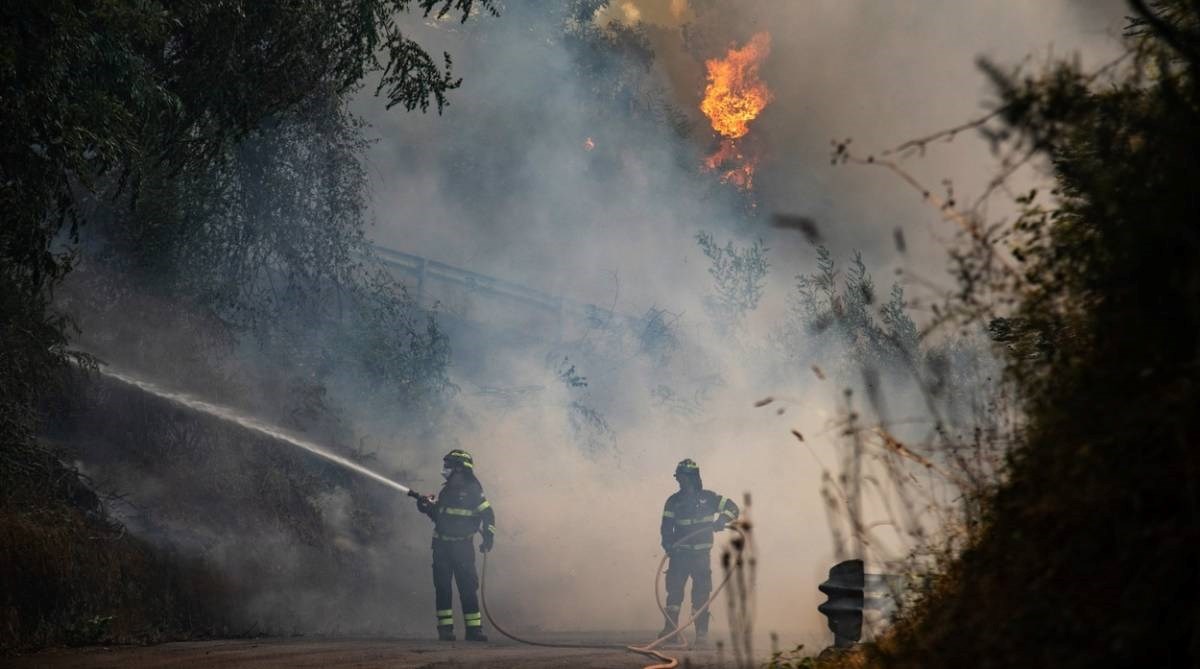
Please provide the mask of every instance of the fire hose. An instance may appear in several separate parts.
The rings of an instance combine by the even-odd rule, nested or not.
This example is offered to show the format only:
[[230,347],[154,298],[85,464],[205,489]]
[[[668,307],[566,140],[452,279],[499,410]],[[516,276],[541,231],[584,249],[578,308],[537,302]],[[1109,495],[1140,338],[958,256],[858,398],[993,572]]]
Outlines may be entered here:
[[[484,553],[481,574],[481,585],[480,589],[482,608],[487,620],[494,629],[505,637],[522,644],[542,647],[588,649],[615,649],[632,651],[659,660],[656,664],[648,665],[643,669],[674,669],[679,666],[679,660],[663,653],[656,648],[680,634],[688,627],[694,624],[697,618],[708,609],[728,583],[733,573],[733,569],[726,570],[725,576],[713,590],[708,599],[701,607],[693,610],[689,619],[681,624],[677,624],[673,631],[644,645],[594,644],[559,643],[530,640],[516,635],[508,631],[496,621],[490,612],[487,602],[487,575],[488,553]],[[665,618],[669,619],[662,600],[659,587],[664,567],[670,556],[669,550],[661,559],[656,569],[654,587],[657,606]],[[674,543],[679,544],[710,529],[702,528],[680,538]],[[729,528],[738,534],[744,541],[745,535],[741,528],[732,524]],[[686,640],[680,636],[682,643],[686,646]]]

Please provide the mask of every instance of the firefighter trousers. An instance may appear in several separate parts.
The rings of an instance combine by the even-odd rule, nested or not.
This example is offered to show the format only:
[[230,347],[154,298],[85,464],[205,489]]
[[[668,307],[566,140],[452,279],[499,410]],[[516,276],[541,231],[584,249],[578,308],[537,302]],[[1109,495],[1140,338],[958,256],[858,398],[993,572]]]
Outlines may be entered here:
[[[709,550],[687,550],[679,549],[671,554],[665,579],[667,592],[666,608],[671,625],[677,624],[680,610],[684,597],[684,589],[688,578],[692,580],[691,595],[692,609],[693,613],[705,604],[710,596],[712,585]],[[695,618],[696,634],[703,635],[707,634],[710,615],[706,610]]]
[[453,626],[453,584],[457,584],[466,628],[481,628],[482,624],[478,598],[478,579],[475,566],[474,541],[472,537],[458,540],[444,540],[435,538],[432,545],[433,561],[432,567],[438,623],[438,627]]

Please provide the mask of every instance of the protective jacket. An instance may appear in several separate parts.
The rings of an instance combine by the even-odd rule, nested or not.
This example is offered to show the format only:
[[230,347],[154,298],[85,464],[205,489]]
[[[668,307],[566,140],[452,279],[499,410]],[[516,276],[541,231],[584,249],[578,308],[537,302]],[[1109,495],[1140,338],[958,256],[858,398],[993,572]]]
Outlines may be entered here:
[[[677,492],[668,498],[664,507],[661,528],[662,545],[670,556],[666,579],[666,621],[661,637],[676,629],[687,580],[692,580],[692,611],[697,612],[695,622],[698,637],[703,638],[707,633],[710,616],[707,610],[700,611],[709,598],[711,590],[710,550],[713,544],[714,532],[725,527],[739,516],[739,509],[733,501],[710,490],[690,489]],[[692,479],[699,485],[698,470]]]
[[419,510],[431,518],[435,522],[434,539],[446,541],[462,541],[470,539],[477,531],[483,534],[485,543],[491,544],[495,533],[495,514],[490,503],[484,495],[479,481],[473,476],[455,476],[443,486],[434,503],[426,502],[418,505]]
[[689,491],[680,490],[668,498],[664,507],[661,526],[661,539],[664,550],[673,553],[680,551],[706,551],[713,546],[713,532],[725,527],[739,516],[739,507],[730,499],[709,490]]

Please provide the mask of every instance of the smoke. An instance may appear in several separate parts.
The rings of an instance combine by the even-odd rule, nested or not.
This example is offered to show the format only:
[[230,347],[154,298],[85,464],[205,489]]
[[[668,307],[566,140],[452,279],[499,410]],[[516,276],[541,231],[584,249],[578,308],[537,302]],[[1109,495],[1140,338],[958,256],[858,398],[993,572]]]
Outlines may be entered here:
[[[990,86],[975,65],[980,56],[1006,65],[1077,53],[1086,67],[1096,67],[1117,54],[1122,15],[1116,3],[929,2],[916,4],[813,2],[614,2],[594,20],[598,24],[621,25],[636,16],[654,57],[643,76],[635,66],[581,50],[562,34],[563,11],[513,6],[499,19],[465,27],[442,24],[413,26],[415,37],[454,54],[465,84],[443,117],[387,114],[375,99],[364,93],[356,109],[371,123],[378,140],[371,154],[377,239],[385,245],[599,304],[608,304],[621,284],[620,301],[634,312],[656,305],[695,315],[699,305],[692,298],[706,278],[689,238],[698,230],[733,230],[767,239],[775,268],[764,309],[778,316],[793,277],[813,258],[807,241],[796,233],[771,230],[763,220],[772,213],[803,215],[815,221],[823,239],[840,258],[860,249],[880,276],[902,266],[937,285],[948,286],[944,249],[956,232],[911,190],[881,169],[829,166],[830,140],[852,138],[854,150],[867,154],[986,113]],[[704,62],[766,29],[772,36],[772,53],[761,71],[775,98],[755,122],[749,139],[763,156],[755,181],[759,222],[748,227],[695,168],[716,142],[698,106],[704,87]],[[960,201],[969,203],[997,170],[984,141],[966,132],[907,166],[933,191],[949,178]],[[674,137],[662,125],[619,115],[603,89],[614,81],[596,74],[612,67],[626,68],[636,90],[658,88],[658,97],[691,124],[687,138]],[[1038,181],[1031,169],[1014,182],[1017,187]],[[908,241],[902,253],[893,242],[895,229]]]
[[[1120,54],[1117,38],[1124,25],[1124,4],[1118,0],[1036,3],[927,1],[919,3],[849,3],[815,0],[806,2],[695,2],[688,5],[685,22],[659,21],[647,29],[661,61],[658,66],[680,106],[695,113],[703,80],[703,61],[765,29],[772,34],[772,53],[762,72],[776,97],[755,126],[765,153],[757,187],[762,210],[805,214],[819,222],[826,241],[842,256],[851,248],[864,250],[872,267],[900,261],[891,242],[891,229],[903,228],[915,242],[908,261],[918,267],[930,267],[935,279],[944,263],[944,241],[950,233],[920,200],[919,195],[903,189],[889,173],[864,169],[830,170],[830,140],[852,138],[855,151],[871,154],[938,129],[955,126],[988,111],[991,89],[975,64],[980,57],[1007,66],[1025,63],[1033,68],[1053,57],[1078,56],[1085,68],[1096,68]],[[951,179],[961,200],[981,192],[997,165],[987,157],[987,143],[966,132],[952,143],[937,146],[927,157],[912,164],[915,175],[936,190],[944,179]],[[771,240],[782,258],[804,257],[802,241],[785,236]],[[650,1],[615,3],[644,16],[663,3]],[[697,140],[710,136],[702,126]]]
[[[872,267],[898,262],[889,231],[902,228],[913,243],[908,260],[910,267],[939,280],[949,231],[915,192],[903,188],[891,174],[863,169],[832,170],[827,167],[830,139],[852,138],[854,150],[867,155],[939,129],[951,127],[989,111],[990,86],[975,64],[982,57],[1007,67],[1026,62],[1034,69],[1049,57],[1077,54],[1086,68],[1096,68],[1119,54],[1115,34],[1122,25],[1119,12],[1102,12],[1096,3],[1035,3],[934,1],[921,3],[799,3],[767,3],[755,19],[783,36],[764,76],[789,83],[779,88],[777,102],[762,119],[772,149],[763,170],[762,195],[776,209],[806,213],[823,222],[833,247],[864,249]],[[982,138],[969,131],[951,143],[936,145],[925,159],[911,161],[911,171],[931,189],[940,190],[943,179],[950,179],[960,202],[971,202],[999,169]],[[1036,181],[1036,174],[1026,174],[1016,187]]]
[[[1075,53],[1091,68],[1117,54],[1118,9],[1093,3],[929,2],[921,3],[765,2],[612,2],[590,20],[599,27],[636,27],[655,55],[642,72],[635,60],[589,51],[561,32],[562,15],[545,8],[510,7],[501,18],[466,29],[439,23],[413,27],[417,38],[451,52],[465,83],[443,117],[384,114],[378,101],[363,95],[357,107],[379,138],[371,155],[377,240],[385,245],[635,315],[655,306],[671,312],[685,346],[666,367],[621,351],[597,352],[593,333],[522,348],[478,338],[456,343],[455,360],[489,360],[482,365],[463,363],[459,421],[450,427],[456,443],[473,450],[500,517],[501,535],[494,558],[493,601],[521,624],[551,628],[651,628],[657,621],[649,585],[656,558],[659,508],[672,489],[672,463],[686,456],[701,462],[707,486],[733,497],[752,492],[761,560],[760,625],[811,643],[822,638],[815,586],[833,558],[814,455],[831,465],[838,460],[827,437],[807,449],[788,430],[819,435],[833,417],[840,387],[773,368],[767,335],[781,317],[796,274],[812,271],[812,249],[799,234],[772,230],[763,221],[774,212],[809,216],[837,258],[860,249],[881,283],[901,266],[944,286],[945,245],[954,232],[891,174],[867,168],[829,167],[830,139],[852,137],[855,149],[869,153],[982,114],[990,91],[974,62],[981,56],[1002,64]],[[773,50],[761,73],[775,97],[749,132],[762,157],[750,223],[737,201],[705,180],[699,164],[716,139],[697,108],[704,84],[704,59],[719,56],[761,30],[770,32]],[[714,335],[703,305],[712,283],[692,238],[700,231],[715,232],[720,240],[766,239],[772,264],[763,304],[751,316],[739,342]],[[982,141],[965,134],[910,165],[919,178],[935,187],[947,178],[964,198],[980,191],[995,168]],[[611,450],[597,454],[580,447],[570,422],[572,392],[558,383],[547,360],[566,356],[591,378],[586,401],[599,408],[615,434]],[[538,388],[519,405],[493,406],[471,387]],[[665,107],[646,112],[636,99],[612,99],[611,67],[634,79],[628,89]],[[794,398],[783,416],[751,405],[768,393]],[[900,394],[889,403],[895,415],[924,414],[920,400]],[[675,113],[690,123],[690,133],[673,133],[661,117]],[[701,400],[671,404],[656,390],[665,387],[679,397]],[[450,305],[453,314],[471,319],[471,306]],[[895,230],[903,230],[905,249],[894,245]]]
[[[823,468],[839,462],[834,421],[842,401],[840,382],[786,364],[770,340],[794,291],[795,275],[813,272],[813,250],[801,236],[766,224],[774,212],[810,217],[837,259],[859,248],[880,284],[900,265],[940,281],[949,229],[916,196],[882,170],[829,166],[829,140],[848,137],[866,153],[977,116],[989,91],[973,62],[981,55],[1008,64],[1033,53],[1078,51],[1085,64],[1098,65],[1114,53],[1119,14],[1096,3],[953,2],[889,3],[623,0],[594,15],[572,15],[576,3],[510,3],[501,16],[462,24],[410,18],[409,35],[433,52],[448,50],[463,81],[443,116],[388,113],[367,87],[353,105],[377,139],[367,157],[373,190],[374,240],[383,245],[599,307],[553,331],[516,309],[505,325],[486,318],[488,295],[429,290],[451,339],[451,378],[461,388],[440,424],[419,442],[400,437],[405,420],[366,400],[371,390],[342,377],[327,399],[357,431],[369,433],[380,471],[411,473],[402,481],[425,493],[436,491],[440,456],[454,446],[469,449],[498,518],[499,536],[491,561],[489,602],[516,630],[652,630],[660,624],[651,586],[660,554],[658,525],[676,461],[689,457],[699,461],[707,487],[738,500],[750,492],[759,560],[758,629],[779,631],[783,642],[821,645],[825,637],[816,588],[836,554],[820,493]],[[428,566],[429,524],[405,497],[346,483],[314,484],[304,468],[273,458],[288,486],[304,481],[320,525],[301,541],[247,523],[210,540],[209,554],[234,572],[240,569],[239,547],[257,540],[259,553],[277,556],[276,591],[249,604],[254,614],[327,632],[344,623],[357,630],[424,633],[432,628],[434,606]],[[762,31],[771,33],[771,53],[760,73],[774,96],[746,137],[761,156],[752,197],[717,182],[701,165],[717,141],[697,105],[704,88],[704,62]],[[770,249],[764,299],[740,326],[721,331],[708,309],[713,279],[694,237],[702,231],[741,247],[760,237]],[[956,193],[978,192],[993,170],[983,143],[965,135],[912,166],[928,184],[952,177]],[[362,573],[307,576],[306,560],[327,546],[329,552],[355,556]],[[886,392],[891,415],[927,417],[923,402],[901,383]],[[164,501],[187,482],[124,479],[149,497]],[[186,331],[162,337],[161,348],[189,351]],[[233,454],[221,462],[231,470],[257,460]],[[360,538],[366,522],[382,526],[373,544]],[[896,228],[908,239],[902,251],[892,242]],[[753,405],[764,396],[779,398],[764,408]],[[327,597],[342,587],[336,608]]]

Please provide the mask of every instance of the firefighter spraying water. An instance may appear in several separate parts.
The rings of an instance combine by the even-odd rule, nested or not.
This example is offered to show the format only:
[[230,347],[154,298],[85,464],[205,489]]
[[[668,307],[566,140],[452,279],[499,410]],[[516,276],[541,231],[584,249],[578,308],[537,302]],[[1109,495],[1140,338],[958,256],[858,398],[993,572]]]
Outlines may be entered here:
[[484,537],[478,549],[485,554],[492,549],[496,530],[494,511],[483,493],[482,487],[474,472],[474,460],[468,452],[456,449],[444,456],[442,474],[445,482],[438,496],[423,496],[411,490],[408,494],[417,499],[418,509],[435,522],[432,544],[433,567],[438,637],[440,641],[454,641],[453,583],[457,585],[464,622],[466,640],[485,642],[478,596],[478,580],[475,565],[473,537],[478,532]]

